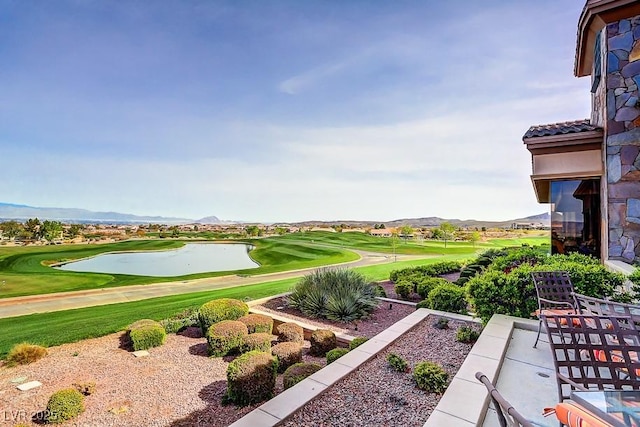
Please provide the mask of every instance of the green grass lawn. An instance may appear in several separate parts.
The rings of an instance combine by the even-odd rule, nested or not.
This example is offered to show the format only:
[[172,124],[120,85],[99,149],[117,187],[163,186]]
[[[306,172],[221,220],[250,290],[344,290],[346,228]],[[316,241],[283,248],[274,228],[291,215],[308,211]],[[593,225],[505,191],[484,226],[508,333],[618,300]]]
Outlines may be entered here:
[[46,265],[51,263],[77,259],[93,256],[108,252],[165,250],[178,248],[184,245],[184,241],[170,240],[142,240],[100,245],[75,245],[16,247],[0,247],[0,298],[68,291],[72,291],[175,281],[234,274],[256,275],[340,263],[357,260],[358,255],[348,250],[337,247],[318,246],[308,242],[283,241],[277,238],[246,240],[256,247],[250,254],[253,259],[261,265],[257,268],[222,272],[214,272],[172,277],[159,277],[60,271]]
[[[218,298],[256,299],[289,291],[298,279],[282,280],[205,292],[192,293],[149,299],[127,303],[115,304],[9,318],[0,319],[0,358],[4,358],[11,347],[19,342],[27,342],[50,346],[58,345],[104,335],[122,330],[134,321],[144,318],[159,320],[166,318],[188,308],[196,308],[208,301]],[[388,278],[391,271],[398,269],[448,260],[466,258],[459,255],[439,257],[354,268],[371,280],[383,280]]]

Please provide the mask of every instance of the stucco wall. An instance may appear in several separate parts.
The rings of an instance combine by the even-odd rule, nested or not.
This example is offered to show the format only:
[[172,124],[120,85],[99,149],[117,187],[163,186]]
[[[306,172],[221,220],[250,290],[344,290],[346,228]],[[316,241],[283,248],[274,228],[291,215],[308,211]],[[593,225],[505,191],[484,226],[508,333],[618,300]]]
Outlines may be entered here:
[[640,261],[640,106],[638,89],[640,85],[640,16],[610,24],[606,28],[607,43],[601,47],[606,50],[606,61],[603,65],[603,76],[606,87],[606,178],[608,198],[607,205],[609,221],[608,232],[609,236],[608,249],[610,258],[623,260],[627,262]]

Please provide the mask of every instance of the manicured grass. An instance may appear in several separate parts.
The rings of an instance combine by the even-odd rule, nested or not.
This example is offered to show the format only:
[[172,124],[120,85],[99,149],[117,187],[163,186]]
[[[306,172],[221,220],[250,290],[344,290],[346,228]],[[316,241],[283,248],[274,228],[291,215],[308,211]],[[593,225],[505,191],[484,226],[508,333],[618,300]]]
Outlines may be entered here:
[[[52,346],[105,335],[119,331],[135,321],[144,318],[159,320],[169,317],[187,308],[197,308],[207,301],[218,298],[256,299],[289,291],[299,278],[295,278],[211,291],[185,294],[149,299],[127,303],[122,303],[71,310],[0,319],[0,358],[4,358],[12,346],[21,342],[28,342],[48,346]],[[458,255],[438,257],[354,268],[371,280],[383,280],[388,278],[390,271],[403,268],[447,260],[464,258]]]
[[282,241],[277,238],[246,240],[256,247],[249,255],[262,266],[257,268],[222,272],[215,272],[169,277],[159,277],[60,271],[47,266],[50,263],[83,258],[109,252],[163,250],[178,248],[184,245],[185,241],[169,240],[152,240],[130,241],[100,245],[72,245],[25,247],[0,247],[0,272],[4,283],[0,282],[0,298],[68,291],[72,291],[185,280],[233,274],[253,275],[270,273],[296,269],[308,268],[357,260],[358,255],[350,251],[337,247],[317,246],[309,242],[296,242]]

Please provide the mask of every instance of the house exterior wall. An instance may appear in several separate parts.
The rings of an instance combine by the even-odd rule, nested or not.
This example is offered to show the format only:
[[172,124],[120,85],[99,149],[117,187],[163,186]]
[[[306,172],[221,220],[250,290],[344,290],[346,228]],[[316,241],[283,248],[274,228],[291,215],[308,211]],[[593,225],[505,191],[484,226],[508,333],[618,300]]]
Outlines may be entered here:
[[[640,15],[629,19],[624,19],[607,25],[601,36],[606,38],[606,43],[601,43],[602,54],[606,53],[606,61],[602,62],[602,84],[606,90],[606,122],[605,126],[606,152],[606,213],[608,217],[608,254],[609,258],[622,260],[626,262],[640,261],[640,106],[638,89],[640,85]],[[600,116],[601,94],[595,91],[592,118],[598,120]]]

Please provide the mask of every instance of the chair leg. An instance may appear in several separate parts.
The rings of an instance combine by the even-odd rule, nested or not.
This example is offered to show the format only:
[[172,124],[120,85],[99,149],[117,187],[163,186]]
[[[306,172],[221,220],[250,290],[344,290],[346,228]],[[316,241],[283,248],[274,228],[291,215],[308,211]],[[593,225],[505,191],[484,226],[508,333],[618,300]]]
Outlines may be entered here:
[[539,322],[537,334],[536,340],[533,346],[533,348],[537,348],[537,344],[539,340],[541,332],[542,323],[542,319],[540,319]]

